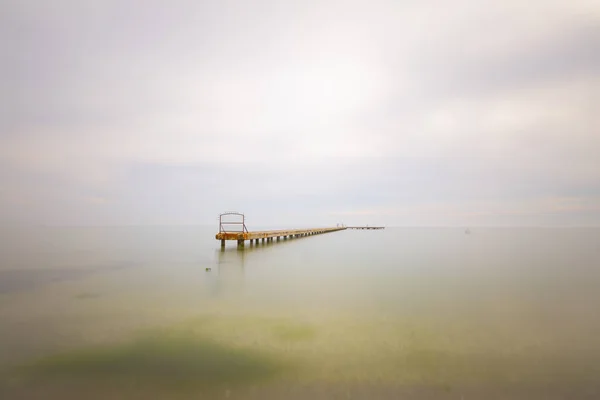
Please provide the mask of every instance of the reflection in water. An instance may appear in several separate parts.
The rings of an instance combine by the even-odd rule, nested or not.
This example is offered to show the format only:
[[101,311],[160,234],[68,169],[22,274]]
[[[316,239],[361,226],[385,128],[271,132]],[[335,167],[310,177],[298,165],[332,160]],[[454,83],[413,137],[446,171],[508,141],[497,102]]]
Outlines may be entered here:
[[212,297],[239,295],[243,292],[244,274],[246,251],[242,250],[222,248],[215,251],[217,266],[212,271],[208,272],[208,276],[206,280],[209,292]]
[[243,294],[247,257],[252,257],[252,253],[256,254],[272,251],[276,246],[278,247],[293,243],[295,241],[282,239],[281,241],[251,243],[247,243],[244,248],[233,247],[219,248],[214,250],[216,263],[216,267],[209,272],[206,280],[209,292],[212,297],[225,296],[238,296]]

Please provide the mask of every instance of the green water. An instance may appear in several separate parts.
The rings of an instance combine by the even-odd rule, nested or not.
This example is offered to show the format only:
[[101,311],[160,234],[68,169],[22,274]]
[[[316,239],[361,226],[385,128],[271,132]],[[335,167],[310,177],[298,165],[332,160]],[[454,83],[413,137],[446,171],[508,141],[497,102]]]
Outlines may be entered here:
[[599,229],[472,229],[468,236],[459,228],[392,228],[381,231],[344,231],[270,244],[247,246],[242,252],[232,246],[221,252],[212,227],[124,227],[120,228],[30,228],[2,232],[0,267],[0,398],[46,399],[165,398],[423,398],[597,398],[600,394],[600,262]]

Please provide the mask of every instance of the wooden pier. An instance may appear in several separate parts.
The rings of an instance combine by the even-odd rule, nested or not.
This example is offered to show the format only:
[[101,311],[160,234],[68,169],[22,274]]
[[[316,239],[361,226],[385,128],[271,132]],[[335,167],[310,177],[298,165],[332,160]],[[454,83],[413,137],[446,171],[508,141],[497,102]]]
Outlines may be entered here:
[[238,245],[239,246],[243,247],[246,240],[250,240],[250,244],[254,240],[257,245],[260,239],[263,243],[266,241],[271,243],[274,239],[276,240],[296,238],[332,232],[347,229],[342,227],[334,227],[332,228],[297,229],[289,230],[252,231],[246,232],[220,232],[216,234],[216,239],[221,241],[221,246],[224,247],[226,240],[236,240]]
[[[225,247],[226,240],[236,240],[238,247],[243,247],[246,240],[252,241],[258,244],[259,240],[263,242],[271,242],[274,240],[284,240],[338,231],[347,229],[344,227],[316,228],[304,229],[271,230],[267,231],[248,231],[245,224],[245,218],[243,214],[230,212],[219,215],[220,228],[215,238],[221,241],[221,247]],[[227,220],[223,218],[229,218],[234,217],[239,220]],[[235,229],[236,225],[239,228]]]
[[385,229],[385,227],[381,226],[350,226],[345,228],[350,229],[356,229],[365,230],[363,229],[370,230],[374,230]]

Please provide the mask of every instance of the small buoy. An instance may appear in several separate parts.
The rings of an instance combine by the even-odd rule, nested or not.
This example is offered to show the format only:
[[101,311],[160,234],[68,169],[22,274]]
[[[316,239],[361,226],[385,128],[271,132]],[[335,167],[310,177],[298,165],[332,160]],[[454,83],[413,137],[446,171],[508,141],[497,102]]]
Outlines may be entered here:
[[211,268],[208,268],[207,266],[206,271],[211,271]]

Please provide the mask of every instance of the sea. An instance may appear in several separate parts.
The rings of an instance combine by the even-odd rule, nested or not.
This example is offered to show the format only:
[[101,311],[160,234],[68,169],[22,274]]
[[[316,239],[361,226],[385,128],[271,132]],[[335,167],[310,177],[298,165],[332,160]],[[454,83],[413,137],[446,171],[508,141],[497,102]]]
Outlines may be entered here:
[[458,399],[600,399],[600,228],[387,227],[382,230],[346,230],[300,238],[247,245],[241,250],[232,241],[222,250],[214,226],[128,226],[120,227],[16,227],[0,229],[0,399]]

